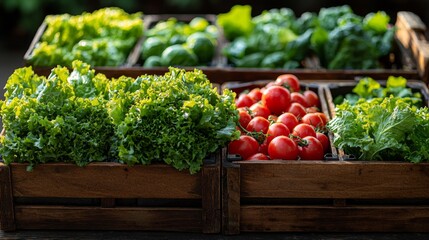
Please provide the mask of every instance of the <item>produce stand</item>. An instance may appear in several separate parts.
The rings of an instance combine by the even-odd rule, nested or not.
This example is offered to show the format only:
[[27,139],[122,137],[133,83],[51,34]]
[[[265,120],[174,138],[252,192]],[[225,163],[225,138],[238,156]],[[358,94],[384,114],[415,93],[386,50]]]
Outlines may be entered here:
[[[333,135],[328,133],[331,144],[330,153],[321,161],[284,161],[280,160],[262,161],[253,160],[243,161],[236,156],[227,154],[226,147],[204,161],[201,171],[196,174],[177,170],[162,163],[145,166],[130,166],[112,162],[92,163],[85,167],[64,163],[39,164],[32,172],[26,170],[27,164],[12,163],[8,166],[0,161],[0,229],[4,231],[27,230],[130,230],[217,233],[232,235],[244,232],[429,232],[429,163],[416,164],[394,161],[382,161],[376,162],[358,161],[332,145]],[[220,55],[226,40],[221,33],[213,61],[207,66],[183,67],[187,70],[200,69],[219,90],[227,88],[239,92],[247,88],[265,83],[284,73],[295,74],[309,88],[318,93],[323,113],[331,118],[335,116],[333,96],[347,92],[356,84],[355,79],[366,76],[376,79],[385,79],[390,76],[400,76],[417,81],[411,84],[425,97],[425,104],[429,105],[429,94],[426,85],[429,81],[429,46],[426,36],[426,27],[416,15],[410,12],[398,12],[394,46],[395,50],[389,57],[391,68],[363,70],[357,69],[328,70],[316,65],[311,67],[291,70],[280,69],[234,68]],[[145,38],[141,37],[123,65],[115,67],[105,66],[94,66],[95,72],[104,74],[109,78],[136,77],[146,74],[161,75],[169,71],[167,67],[143,67],[139,60],[142,44]],[[217,22],[215,15],[145,15],[143,29],[148,29],[156,22],[174,17],[181,21],[189,21],[196,16],[201,16],[213,23]],[[46,29],[46,24],[42,23],[24,57],[27,66],[29,57]],[[33,66],[34,72],[39,75],[49,76],[52,67]]]
[[225,151],[219,151],[211,157],[205,160],[201,172],[193,175],[186,171],[180,171],[164,164],[154,164],[146,166],[137,166],[129,167],[123,164],[113,163],[94,163],[83,168],[72,164],[60,163],[44,164],[36,167],[33,172],[27,172],[25,164],[12,164],[7,166],[0,162],[1,190],[0,195],[2,204],[0,205],[1,227],[2,231],[11,231],[27,229],[110,230],[139,230],[220,233],[220,162]]

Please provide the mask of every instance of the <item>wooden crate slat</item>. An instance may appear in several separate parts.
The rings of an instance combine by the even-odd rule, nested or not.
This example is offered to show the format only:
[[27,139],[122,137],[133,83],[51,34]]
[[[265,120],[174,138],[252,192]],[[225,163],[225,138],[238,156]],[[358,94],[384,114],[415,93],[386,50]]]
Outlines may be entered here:
[[378,162],[357,162],[335,161],[324,162],[320,161],[290,161],[292,162],[273,161],[269,163],[258,161],[248,161],[240,163],[241,173],[241,194],[242,198],[347,198],[362,199],[366,198],[373,199],[402,198],[406,199],[415,198],[429,198],[429,164],[422,164]]
[[[216,162],[217,164],[210,165],[203,168],[202,171],[202,215],[203,227],[202,231],[205,233],[219,233],[221,229],[221,203],[220,170],[220,159]],[[219,159],[226,154],[226,149],[224,149],[215,156]]]
[[296,206],[241,206],[241,231],[246,232],[246,231],[257,232],[261,231],[280,232],[286,231],[303,232],[398,232],[429,232],[429,206],[357,206],[343,207],[321,206]]
[[56,229],[75,230],[79,229],[86,230],[142,230],[165,231],[201,232],[202,225],[201,218],[202,210],[197,208],[105,208],[83,207],[45,206],[16,206],[16,224],[18,229]]
[[13,201],[12,188],[10,176],[10,168],[2,163],[0,163],[0,229],[7,231],[14,231],[15,229],[14,203]]
[[59,163],[55,164],[42,164],[38,166],[31,172],[27,172],[25,164],[11,164],[13,193],[14,197],[65,197],[88,198],[156,198],[201,199],[201,184],[200,173],[192,175],[187,171],[179,171],[169,166],[161,164],[157,164],[146,166],[139,165],[130,167],[126,165],[111,163],[99,163],[91,164],[91,167],[81,167],[71,164],[65,164]]
[[240,166],[237,164],[233,164],[224,160],[223,164],[222,175],[222,228],[224,233],[229,235],[236,234],[240,234]]
[[397,22],[400,22],[405,28],[405,29],[409,30],[426,31],[426,26],[418,16],[412,12],[406,11],[399,11],[397,14]]
[[428,83],[429,79],[428,73],[429,71],[429,43],[426,38],[424,34],[416,34],[418,33],[411,35],[411,39],[412,43],[411,46],[411,50],[415,60],[416,60],[417,67],[421,75],[423,80]]

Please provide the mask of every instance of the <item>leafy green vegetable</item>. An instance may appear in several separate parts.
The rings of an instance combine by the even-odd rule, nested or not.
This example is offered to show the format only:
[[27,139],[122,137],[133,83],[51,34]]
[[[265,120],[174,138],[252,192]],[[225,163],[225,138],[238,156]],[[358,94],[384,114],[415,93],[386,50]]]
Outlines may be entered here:
[[95,161],[117,161],[131,165],[136,164],[148,164],[155,161],[163,161],[180,170],[188,169],[192,174],[200,170],[204,158],[240,135],[236,127],[238,116],[235,104],[235,93],[226,89],[221,96],[207,78],[200,70],[189,71],[173,68],[163,76],[145,75],[135,78],[123,76],[117,79],[108,80],[103,74],[97,74],[89,65],[79,61],[73,61],[71,73],[66,67],[55,67],[48,78],[36,75],[30,67],[17,69],[6,84],[5,100],[0,102],[0,112],[5,130],[5,135],[0,137],[0,152],[6,164],[13,162],[29,162],[31,167],[40,163],[53,162],[70,162],[82,166]]
[[[250,11],[243,16],[250,19],[253,27],[245,32],[231,30],[237,25],[237,19],[241,18],[228,13],[231,18],[228,22],[220,25],[227,34],[230,30],[235,36],[226,38],[231,41],[224,47],[222,52],[233,66],[240,67],[251,67],[278,68],[303,67],[304,59],[315,55],[319,57],[321,67],[329,69],[372,69],[381,67],[380,59],[388,55],[392,48],[395,28],[389,27],[390,17],[383,12],[371,13],[364,17],[356,15],[348,5],[320,9],[319,13],[305,12],[297,19],[291,9],[285,8],[263,11],[260,15],[250,18]],[[281,52],[285,55],[281,58],[278,53]],[[261,53],[265,56],[260,57]]]
[[[297,60],[301,61],[309,46],[305,44],[309,38],[308,34],[300,38],[297,34],[296,29],[298,29],[295,22],[296,20],[293,10],[286,8],[280,9],[273,9],[269,11],[265,11],[261,14],[251,19],[253,29],[248,33],[236,36],[233,41],[228,44],[223,50],[223,53],[234,66],[239,67],[253,67],[276,68],[282,68],[289,61]],[[279,55],[283,52],[283,56]]]
[[321,8],[318,16],[321,27],[329,31],[334,30],[338,25],[338,20],[345,15],[353,13],[352,9],[348,5],[345,5],[341,6],[325,8]]
[[39,163],[52,162],[72,162],[82,166],[95,161],[105,161],[109,159],[109,150],[114,129],[105,106],[107,100],[103,92],[107,89],[108,81],[105,76],[100,74],[94,75],[94,70],[89,70],[89,66],[80,62],[74,62],[74,71],[70,74],[67,68],[59,67],[53,69],[51,75],[47,78],[35,74],[30,67],[18,69],[12,75],[6,85],[5,101],[1,101],[1,115],[4,129],[6,129],[5,136],[0,137],[1,145],[0,152],[5,163],[18,162],[28,162],[32,166]]
[[379,57],[378,52],[374,45],[372,45],[368,38],[365,37],[365,33],[361,25],[351,24],[353,23],[347,23],[347,24],[337,27],[329,33],[328,40],[324,48],[324,54],[325,58],[322,62],[326,64],[329,69],[370,69],[379,67],[379,63],[378,61]]
[[399,77],[389,76],[389,77],[386,83],[386,87],[382,87],[380,83],[369,77],[367,77],[360,79],[357,85],[352,90],[353,94],[347,94],[344,96],[340,95],[335,98],[334,103],[339,104],[343,102],[346,98],[350,104],[354,104],[361,98],[367,99],[388,97],[392,96],[405,98],[406,97],[410,98],[415,106],[422,106],[422,95],[418,92],[413,92],[412,89],[407,87],[407,79],[400,76]]
[[225,37],[229,40],[233,40],[240,36],[246,36],[250,34],[253,30],[253,26],[251,12],[252,9],[250,5],[236,5],[231,8],[230,12],[217,15],[217,24],[223,28],[224,33]]
[[[136,79],[122,78],[112,83],[113,96],[109,102],[108,107],[115,124],[115,133],[118,142],[117,149],[118,156],[121,162],[129,164],[148,164],[154,161],[163,161],[181,170],[189,168],[190,172],[194,173],[199,170],[205,157],[227,143],[239,134],[234,126],[238,118],[234,103],[235,94],[227,89],[220,96],[215,89],[212,89],[211,84],[201,71],[186,72],[172,67],[169,72],[163,76],[152,76],[144,75]],[[130,88],[134,85],[140,85],[138,89]]]
[[370,13],[365,17],[364,22],[364,28],[367,29],[375,31],[379,33],[383,33],[387,31],[390,18],[385,12],[381,11],[380,11],[376,13]]
[[94,66],[117,66],[124,63],[128,54],[141,36],[143,32],[143,25],[141,13],[129,14],[118,8],[105,8],[89,13],[84,13],[80,15],[72,16],[67,14],[46,16],[45,21],[47,27],[41,38],[41,41],[37,44],[30,57],[29,62],[37,66],[53,66],[57,65],[71,66],[73,60],[83,60]]
[[413,106],[413,100],[409,98],[402,98],[390,96],[385,98],[376,98],[369,100],[361,99],[353,106],[347,101],[340,105],[337,105],[336,111],[336,115],[327,125],[328,129],[334,133],[334,145],[342,149],[347,153],[356,155],[360,160],[404,160],[417,163],[418,162],[428,161],[429,151],[429,111],[427,107],[419,108]]

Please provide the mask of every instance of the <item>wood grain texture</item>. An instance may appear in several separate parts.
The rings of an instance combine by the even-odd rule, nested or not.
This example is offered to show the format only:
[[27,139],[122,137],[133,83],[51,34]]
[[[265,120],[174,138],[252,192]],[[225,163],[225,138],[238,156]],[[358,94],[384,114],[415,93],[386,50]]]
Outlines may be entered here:
[[222,178],[222,230],[224,234],[229,235],[240,234],[240,200],[241,202],[240,193],[240,165],[227,162],[225,157],[225,160],[223,161]]
[[75,207],[53,206],[16,206],[16,223],[17,229],[54,229],[75,230],[79,229],[86,230],[137,230],[168,231],[201,232],[202,228],[201,215],[201,209],[193,208],[111,208]]
[[221,229],[221,197],[220,176],[221,172],[220,165],[220,161],[221,157],[225,154],[226,149],[222,149],[224,150],[216,154],[217,161],[213,165],[205,166],[202,170],[202,222],[202,231],[205,233],[220,233]]
[[429,198],[429,164],[425,163],[421,164],[416,164],[400,162],[384,162],[318,161],[270,161],[269,163],[260,161],[246,161],[240,163],[240,170],[241,198],[333,198],[348,199],[346,198],[362,199],[366,198],[373,199],[404,198],[402,199],[421,198]]
[[169,166],[162,164],[155,164],[147,166],[136,166],[130,167],[126,165],[113,163],[97,163],[91,164],[85,167],[80,167],[72,164],[57,163],[53,164],[43,164],[38,166],[31,172],[26,171],[26,164],[11,164],[13,193],[15,197],[65,197],[88,198],[154,198],[201,199],[201,173],[192,175],[185,171],[179,171]]
[[16,226],[15,225],[14,205],[12,191],[11,179],[10,172],[10,168],[2,163],[0,163],[0,229],[4,231],[14,231]]
[[341,207],[319,206],[242,206],[240,227],[242,232],[285,232],[289,231],[294,232],[429,232],[429,206],[357,206]]
[[429,43],[424,33],[412,33],[411,36],[411,50],[417,64],[418,69],[422,77],[422,78],[425,82],[429,82],[428,74],[429,70]]
[[406,11],[399,11],[397,14],[397,21],[403,24],[404,28],[408,30],[425,31],[426,31],[426,27],[422,20],[421,20],[419,16],[418,16],[412,12]]

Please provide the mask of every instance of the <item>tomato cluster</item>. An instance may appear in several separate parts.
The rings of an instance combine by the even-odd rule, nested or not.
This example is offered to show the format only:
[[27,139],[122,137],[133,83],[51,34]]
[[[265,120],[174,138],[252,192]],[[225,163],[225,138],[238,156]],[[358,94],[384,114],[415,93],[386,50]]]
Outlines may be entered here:
[[229,154],[235,154],[240,155],[243,160],[268,160],[272,159],[293,160],[322,160],[325,154],[329,149],[329,140],[325,133],[325,127],[328,120],[327,116],[323,113],[319,111],[320,103],[318,95],[314,92],[307,89],[301,92],[300,81],[294,74],[284,74],[279,76],[276,80],[270,82],[261,88],[253,88],[249,92],[241,93],[236,100],[236,105],[239,112],[239,121],[238,128],[241,132],[240,138],[231,142],[228,147]]

